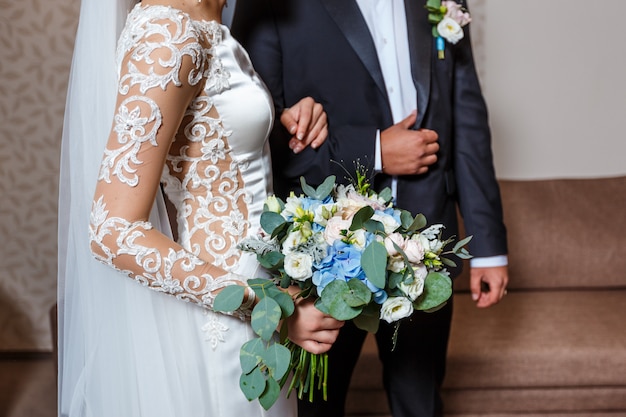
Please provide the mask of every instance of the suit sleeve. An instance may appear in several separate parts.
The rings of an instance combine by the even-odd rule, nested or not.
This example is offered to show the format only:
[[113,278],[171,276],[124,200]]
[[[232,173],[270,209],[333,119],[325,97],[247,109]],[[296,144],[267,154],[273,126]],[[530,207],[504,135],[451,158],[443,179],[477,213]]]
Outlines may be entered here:
[[486,105],[482,95],[474,63],[469,30],[471,24],[465,28],[465,37],[455,46],[454,99],[454,169],[460,209],[464,222],[467,234],[475,236],[470,245],[471,253],[478,258],[507,254],[506,230],[503,221],[501,198],[493,164],[492,145]]

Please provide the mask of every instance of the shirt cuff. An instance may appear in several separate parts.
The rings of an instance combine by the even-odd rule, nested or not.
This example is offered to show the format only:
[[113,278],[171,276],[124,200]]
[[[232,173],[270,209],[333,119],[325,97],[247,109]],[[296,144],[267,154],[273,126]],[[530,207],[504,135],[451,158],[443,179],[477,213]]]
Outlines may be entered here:
[[473,268],[482,268],[493,267],[508,266],[508,255],[497,255],[499,256],[484,257],[470,258],[470,266]]
[[382,173],[383,170],[382,163],[381,145],[380,140],[380,130],[376,130],[376,138],[375,161],[374,172],[375,174]]

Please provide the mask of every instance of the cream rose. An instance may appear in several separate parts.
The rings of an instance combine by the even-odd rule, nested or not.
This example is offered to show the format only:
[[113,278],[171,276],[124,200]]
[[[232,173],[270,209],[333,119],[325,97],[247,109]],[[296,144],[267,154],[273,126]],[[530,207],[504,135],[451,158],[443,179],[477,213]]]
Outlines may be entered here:
[[334,216],[329,219],[323,233],[325,241],[330,245],[335,241],[343,238],[342,230],[348,230],[351,224],[351,221],[345,220],[338,216]]
[[293,279],[297,281],[304,281],[312,276],[312,268],[313,258],[308,254],[297,252],[291,252],[285,256],[284,264],[285,272],[288,275]]
[[404,237],[399,233],[392,233],[385,237],[384,242],[387,253],[391,256],[397,255],[398,253],[396,246],[402,249],[404,244]]
[[383,304],[381,308],[380,319],[387,321],[388,323],[392,323],[409,316],[412,314],[414,309],[411,301],[404,297],[389,297]]
[[406,241],[405,240],[403,249],[409,261],[413,264],[419,264],[422,260],[424,256],[424,248],[418,240],[410,239]]

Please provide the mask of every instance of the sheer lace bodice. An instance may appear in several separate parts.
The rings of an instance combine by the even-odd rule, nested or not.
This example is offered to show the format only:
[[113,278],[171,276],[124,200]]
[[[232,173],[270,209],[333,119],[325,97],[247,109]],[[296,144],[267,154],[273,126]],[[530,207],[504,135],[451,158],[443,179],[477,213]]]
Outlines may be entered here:
[[[273,119],[271,100],[253,69],[245,52],[230,35],[227,28],[213,21],[195,21],[183,12],[164,6],[137,7],[130,14],[118,45],[119,79],[117,107],[114,122],[100,170],[91,217],[90,236],[92,251],[99,260],[110,265],[150,288],[211,308],[216,289],[251,278],[250,260],[243,260],[237,245],[248,233],[256,232],[263,203],[270,187],[269,151],[266,139]],[[178,242],[174,242],[155,229],[147,219],[161,181],[168,198],[176,208]]]

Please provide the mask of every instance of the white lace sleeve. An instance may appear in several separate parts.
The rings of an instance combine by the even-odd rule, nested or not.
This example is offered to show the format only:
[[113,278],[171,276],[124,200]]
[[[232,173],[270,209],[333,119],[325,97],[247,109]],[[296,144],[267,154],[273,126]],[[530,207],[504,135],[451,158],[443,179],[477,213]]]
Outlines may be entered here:
[[[210,66],[210,47],[187,16],[168,8],[161,8],[158,17],[142,14],[137,20],[131,15],[119,43],[121,62],[117,106],[112,127],[100,169],[90,222],[89,233],[92,253],[100,261],[118,270],[151,289],[206,307],[211,308],[217,291],[227,285],[238,284],[245,285],[245,279],[201,259],[198,254],[187,250],[158,231],[147,221],[169,149],[180,128],[187,107],[202,90],[204,80]],[[253,301],[252,291],[248,291],[249,301]]]

